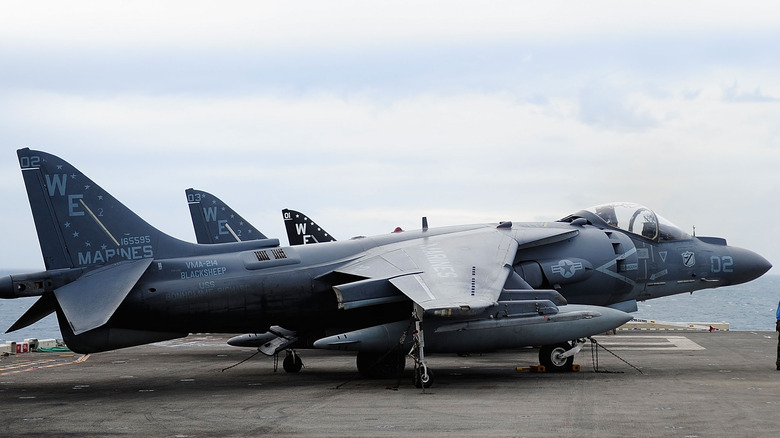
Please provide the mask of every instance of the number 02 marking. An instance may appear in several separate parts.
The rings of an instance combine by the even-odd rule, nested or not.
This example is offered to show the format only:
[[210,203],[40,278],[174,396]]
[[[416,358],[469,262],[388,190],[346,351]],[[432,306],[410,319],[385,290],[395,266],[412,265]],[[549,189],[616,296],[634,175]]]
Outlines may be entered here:
[[711,256],[711,272],[715,273],[726,272],[733,272],[733,258],[730,256]]

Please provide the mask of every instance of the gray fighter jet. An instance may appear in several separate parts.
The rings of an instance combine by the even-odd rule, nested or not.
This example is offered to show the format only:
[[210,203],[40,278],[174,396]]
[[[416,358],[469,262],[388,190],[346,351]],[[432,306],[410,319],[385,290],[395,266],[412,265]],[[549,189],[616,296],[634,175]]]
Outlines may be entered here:
[[[746,250],[726,246],[724,240],[691,238],[644,208],[624,218],[622,207],[604,207],[580,212],[558,222],[514,225],[510,222],[423,229],[316,245],[280,247],[277,239],[263,239],[224,244],[198,245],[176,240],[149,225],[69,163],[46,152],[21,149],[18,154],[47,271],[0,277],[0,298],[41,297],[8,331],[24,327],[55,311],[66,343],[76,352],[97,352],[185,336],[190,332],[261,333],[275,325],[306,334],[315,347],[358,351],[358,367],[397,362],[397,357],[385,352],[413,346],[416,385],[427,386],[433,381],[425,360],[425,352],[473,352],[545,344],[540,360],[566,366],[583,337],[610,330],[630,319],[630,315],[602,305],[747,281],[762,275],[771,266],[763,257]],[[597,306],[567,304],[561,293],[584,297]]]
[[[560,292],[569,304],[593,304],[621,309],[627,312],[637,311],[637,301],[744,282],[762,274],[770,265],[764,260],[748,251],[727,246],[724,238],[692,237],[649,209],[638,204],[623,202],[602,205],[590,208],[564,218],[559,221],[577,226],[595,226],[599,231],[594,231],[589,227],[581,232],[576,240],[564,240],[556,244],[530,246],[518,252],[513,268],[528,284],[520,285],[519,289],[552,289]],[[284,210],[283,216],[290,241],[302,242],[300,229],[322,229],[305,215]],[[262,341],[275,340],[268,345],[292,345],[277,338],[282,334],[267,333],[262,335],[242,335],[231,339],[231,345],[259,347],[263,352]],[[565,369],[568,364],[559,356],[549,357],[568,348],[564,345],[553,351],[543,350],[540,360],[552,369]],[[349,349],[338,337],[318,340],[315,347]],[[351,339],[373,337],[372,333],[361,330],[356,333],[348,333]],[[548,224],[514,224],[515,229],[524,226],[535,227]],[[735,259],[740,260],[739,272],[735,271]],[[423,217],[423,229],[427,229],[427,219]],[[266,348],[264,352],[270,355],[271,351]]]

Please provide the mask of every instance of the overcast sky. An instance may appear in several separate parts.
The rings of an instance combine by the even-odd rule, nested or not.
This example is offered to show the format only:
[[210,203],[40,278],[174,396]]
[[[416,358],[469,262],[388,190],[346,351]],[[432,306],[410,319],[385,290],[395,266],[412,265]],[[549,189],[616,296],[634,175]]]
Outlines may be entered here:
[[195,241],[183,189],[193,187],[215,193],[267,235],[285,239],[280,210],[286,206],[309,214],[338,239],[420,227],[420,216],[427,215],[432,226],[479,222],[555,220],[588,206],[619,200],[643,203],[690,233],[726,237],[730,244],[750,248],[780,265],[780,207],[780,5],[776,2],[526,2],[390,1],[300,2],[102,1],[13,2],[4,5],[0,18],[0,193],[5,203],[0,211],[0,269],[25,271],[44,268],[15,150],[25,146],[62,156],[158,228],[181,239]]

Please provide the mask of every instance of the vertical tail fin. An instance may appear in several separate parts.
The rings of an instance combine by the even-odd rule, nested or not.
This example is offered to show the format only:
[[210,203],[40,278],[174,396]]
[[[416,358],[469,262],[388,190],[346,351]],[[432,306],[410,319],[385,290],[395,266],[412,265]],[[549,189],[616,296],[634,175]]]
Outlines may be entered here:
[[217,197],[204,191],[188,188],[186,194],[197,242],[203,244],[227,243],[250,240],[266,239],[268,238]]
[[295,210],[283,209],[282,213],[289,242],[291,246],[315,243],[337,241],[333,237],[308,217],[301,213]]
[[169,254],[181,255],[191,250],[194,245],[174,238],[154,228],[121,203],[73,166],[59,157],[43,152],[25,148],[17,151],[34,219],[45,264],[47,270],[65,268],[101,266],[123,260],[137,260],[156,257],[165,257]]

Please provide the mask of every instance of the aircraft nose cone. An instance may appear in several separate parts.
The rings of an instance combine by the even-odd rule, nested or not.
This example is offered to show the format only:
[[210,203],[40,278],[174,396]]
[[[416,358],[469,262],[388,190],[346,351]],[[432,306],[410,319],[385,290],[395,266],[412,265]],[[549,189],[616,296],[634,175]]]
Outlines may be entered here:
[[745,249],[732,247],[731,252],[734,262],[734,284],[744,283],[756,279],[768,271],[773,266],[770,262],[760,255],[752,251]]

